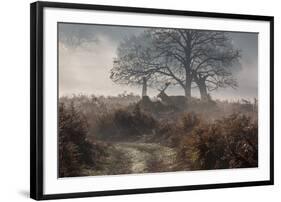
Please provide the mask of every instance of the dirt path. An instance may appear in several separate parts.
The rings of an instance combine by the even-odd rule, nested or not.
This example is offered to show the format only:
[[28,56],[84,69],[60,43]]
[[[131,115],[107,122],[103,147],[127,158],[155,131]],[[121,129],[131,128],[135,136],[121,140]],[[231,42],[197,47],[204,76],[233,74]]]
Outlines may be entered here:
[[172,171],[176,160],[176,153],[173,149],[154,143],[133,143],[124,142],[120,143],[115,143],[114,146],[120,153],[125,155],[125,156],[129,161],[130,165],[123,165],[130,168],[131,173],[138,173],[155,172],[159,172]]

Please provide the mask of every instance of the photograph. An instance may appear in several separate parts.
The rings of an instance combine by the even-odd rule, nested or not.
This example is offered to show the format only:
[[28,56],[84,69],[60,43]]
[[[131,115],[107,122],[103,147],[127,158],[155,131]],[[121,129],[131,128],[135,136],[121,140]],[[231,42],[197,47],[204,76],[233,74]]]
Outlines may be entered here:
[[131,26],[121,25],[57,22],[57,61],[58,105],[57,109],[58,145],[58,178],[90,176],[100,176],[209,170],[258,168],[259,164],[258,130],[259,82],[259,50],[259,33],[234,31],[214,30],[194,29],[184,28]]

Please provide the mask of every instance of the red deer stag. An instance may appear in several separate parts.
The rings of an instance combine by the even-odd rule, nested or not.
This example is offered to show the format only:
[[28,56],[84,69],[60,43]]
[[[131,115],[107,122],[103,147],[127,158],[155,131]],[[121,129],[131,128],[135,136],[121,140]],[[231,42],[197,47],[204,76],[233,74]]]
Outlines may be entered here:
[[165,92],[165,91],[168,87],[170,85],[170,81],[169,83],[168,81],[162,89],[157,89],[161,92],[156,96],[160,98],[162,103],[168,106],[172,106],[173,108],[178,110],[182,110],[186,109],[187,105],[187,101],[185,96],[168,96]]

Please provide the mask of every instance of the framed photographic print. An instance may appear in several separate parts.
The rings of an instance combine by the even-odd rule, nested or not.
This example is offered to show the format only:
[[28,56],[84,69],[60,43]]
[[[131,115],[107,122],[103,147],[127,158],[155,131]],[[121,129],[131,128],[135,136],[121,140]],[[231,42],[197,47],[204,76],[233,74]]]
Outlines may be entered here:
[[112,195],[176,191],[264,185],[273,185],[273,66],[274,62],[273,17],[265,16],[154,9],[65,3],[45,2],[36,2],[31,4],[31,197],[36,200]]

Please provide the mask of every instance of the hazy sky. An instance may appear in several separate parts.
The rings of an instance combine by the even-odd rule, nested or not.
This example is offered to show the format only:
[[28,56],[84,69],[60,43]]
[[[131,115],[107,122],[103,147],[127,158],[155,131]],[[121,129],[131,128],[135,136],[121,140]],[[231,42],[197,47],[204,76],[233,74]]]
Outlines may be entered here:
[[[113,64],[113,60],[116,56],[116,51],[119,44],[124,38],[129,37],[133,34],[137,35],[142,32],[145,28],[109,26],[59,23],[59,90],[60,96],[65,95],[70,95],[76,93],[103,95],[116,95],[124,92],[133,93],[141,95],[141,88],[121,85],[116,84],[111,81],[109,77],[111,68]],[[220,89],[212,93],[212,97],[217,98],[234,99],[243,98],[252,99],[257,96],[258,92],[258,34],[252,33],[244,33],[232,32],[230,35],[233,41],[234,46],[242,51],[241,65],[242,67],[239,71],[235,73],[239,86],[236,90],[230,88]],[[167,94],[180,95],[184,94],[183,89],[179,87],[170,87],[166,90]],[[157,90],[149,88],[148,95],[153,96],[157,95]],[[197,90],[193,90],[193,95],[198,96]]]

